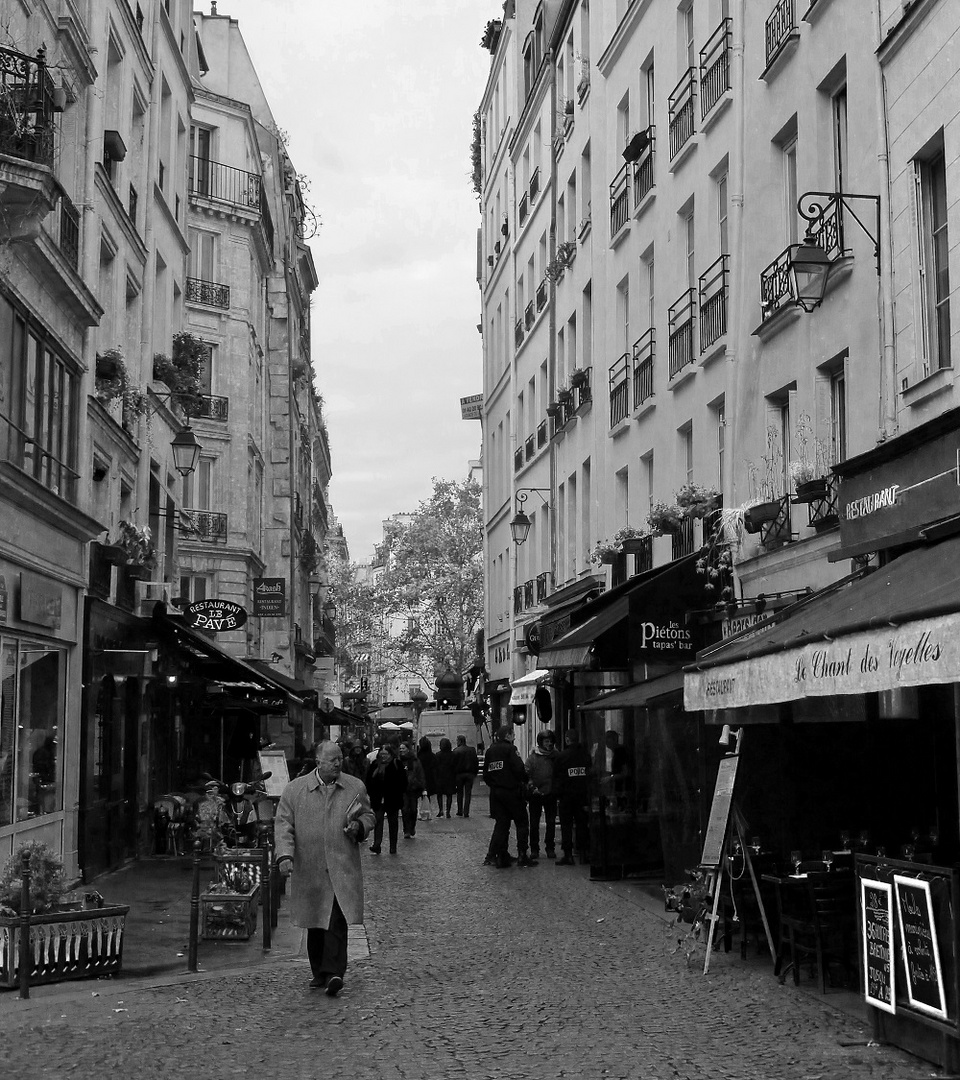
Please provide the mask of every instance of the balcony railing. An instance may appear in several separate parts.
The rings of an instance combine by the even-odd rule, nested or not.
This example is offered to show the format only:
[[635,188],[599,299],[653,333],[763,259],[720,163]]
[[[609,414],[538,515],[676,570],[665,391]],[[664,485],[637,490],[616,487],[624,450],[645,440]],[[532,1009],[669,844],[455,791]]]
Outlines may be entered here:
[[191,417],[206,419],[223,422],[228,421],[229,401],[228,397],[208,395],[199,395],[199,403],[191,407]]
[[731,18],[725,18],[700,52],[700,75],[701,117],[705,119],[726,91],[730,89],[730,64]]
[[694,530],[694,518],[684,518],[678,530],[672,534],[672,559],[676,560],[693,553],[695,549]]
[[300,492],[294,492],[293,501],[293,513],[295,524],[302,529],[304,523],[303,502]]
[[643,573],[653,568],[653,536],[647,536],[640,539],[640,550],[633,553],[634,562],[633,573],[638,574]]
[[629,213],[629,163],[625,165],[619,170],[609,188],[610,192],[610,234],[612,238],[626,225]]
[[0,47],[0,153],[45,165],[52,165],[54,156],[54,84],[48,73],[44,49],[40,49],[34,58],[11,49]]
[[640,203],[654,187],[655,143],[655,125],[650,125],[646,130],[648,141],[644,149],[634,164],[633,180],[634,184],[634,206],[638,207]]
[[654,368],[656,339],[655,330],[652,326],[633,346],[633,396],[634,408],[637,408],[654,395]]
[[814,238],[831,260],[841,257],[844,252],[844,237],[842,208],[839,198],[829,205],[815,227],[811,229]]
[[536,295],[536,306],[537,312],[541,311],[546,305],[548,293],[547,286],[547,279],[542,279],[537,288]]
[[767,320],[784,307],[796,300],[789,270],[789,249],[786,249],[761,272],[760,279],[761,308],[763,320]]
[[722,255],[699,279],[700,337],[700,349],[703,353],[727,332],[727,297],[728,293],[727,274],[728,255]]
[[695,290],[691,288],[681,295],[675,303],[670,307],[668,315],[669,329],[669,378],[673,379],[682,369],[692,363],[694,356],[694,317],[696,305]]
[[514,457],[514,467],[515,471],[519,470],[523,467],[524,461],[524,454],[523,447],[519,447],[515,450]]
[[513,606],[514,614],[520,614],[523,610],[523,586],[516,586],[513,591]]
[[540,190],[540,169],[539,166],[534,169],[530,179],[529,188],[529,193],[531,204],[537,197]]
[[224,284],[188,277],[186,281],[186,297],[188,301],[221,308],[226,310],[230,308],[230,287]]
[[260,212],[262,183],[260,175],[197,156],[190,156],[188,186],[191,194],[213,201]]
[[533,578],[523,583],[523,593],[524,607],[529,608],[533,607],[535,602],[534,598],[535,594],[535,582]]
[[524,338],[525,331],[522,317],[516,320],[515,327],[515,345],[517,349],[522,345]]
[[549,591],[549,570],[539,574],[536,578],[536,603],[542,603],[547,598]]
[[64,256],[75,271],[79,269],[80,219],[79,211],[66,194],[62,193],[60,199],[59,247]]
[[525,327],[528,331],[533,326],[536,315],[533,299],[527,303],[527,304],[524,310],[524,317]]
[[778,0],[765,25],[765,55],[767,68],[771,64],[796,29],[795,6],[795,0]]
[[826,493],[824,497],[808,503],[808,524],[812,527],[819,530],[834,525],[838,522],[838,502],[839,490],[837,478],[832,474],[827,477]]
[[546,419],[544,419],[538,424],[536,435],[538,449],[542,448],[548,443],[548,427]]
[[528,205],[528,196],[526,192],[524,192],[520,199],[518,207],[518,217],[519,225],[522,226],[525,222],[529,212]]
[[668,102],[670,158],[672,161],[695,133],[695,106],[696,88],[695,69],[691,67],[685,73],[670,95]]
[[609,369],[610,428],[614,427],[625,419],[629,413],[629,355],[625,352]]
[[195,509],[186,508],[181,511],[181,539],[202,542],[227,542],[227,514]]
[[532,434],[525,439],[525,459],[528,461],[532,459],[536,451],[535,440],[535,434]]
[[576,400],[576,408],[580,408],[585,404],[592,401],[592,367],[586,367],[583,371],[581,379],[574,389]]

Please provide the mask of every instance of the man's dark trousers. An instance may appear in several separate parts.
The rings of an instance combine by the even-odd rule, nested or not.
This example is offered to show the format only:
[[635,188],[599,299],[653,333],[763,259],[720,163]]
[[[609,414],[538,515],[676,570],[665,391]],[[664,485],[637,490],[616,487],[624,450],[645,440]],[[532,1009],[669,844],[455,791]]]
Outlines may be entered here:
[[314,979],[336,975],[343,978],[347,965],[348,925],[339,904],[335,898],[328,929],[307,928],[307,953]]
[[575,833],[577,851],[582,857],[589,850],[589,815],[584,796],[578,795],[561,795],[558,804],[562,850],[567,857],[572,857],[574,849],[574,835]]
[[474,783],[474,773],[457,774],[456,781],[457,811],[458,815],[469,816],[471,802]]
[[511,822],[515,825],[518,851],[521,855],[527,852],[529,836],[529,826],[524,798],[519,791],[491,787],[489,792],[490,808],[495,823],[491,839],[490,852],[495,858],[507,855],[510,826]]

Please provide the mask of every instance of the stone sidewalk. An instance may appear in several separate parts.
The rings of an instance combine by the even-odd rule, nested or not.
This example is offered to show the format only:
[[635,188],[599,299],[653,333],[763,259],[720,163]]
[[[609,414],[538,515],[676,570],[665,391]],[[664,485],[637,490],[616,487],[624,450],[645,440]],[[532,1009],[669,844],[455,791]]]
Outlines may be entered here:
[[631,883],[590,882],[587,867],[559,867],[544,861],[536,868],[498,870],[481,865],[492,822],[474,813],[469,820],[454,818],[423,823],[395,857],[365,853],[368,955],[357,939],[343,994],[336,1000],[308,988],[309,969],[297,948],[198,974],[73,984],[70,990],[20,1003],[11,993],[0,997],[0,1075],[13,1080],[47,1074],[97,1078],[108,1072],[141,1080],[182,1075],[308,1077],[334,1072],[364,1080],[555,1078],[561,1077],[726,1080],[911,1080],[936,1074],[933,1067],[890,1048],[872,1045],[864,1023],[834,1007],[838,999],[779,985],[766,961],[741,962],[738,951],[714,954],[709,975],[702,976],[702,950],[689,965],[676,949],[676,934],[656,905]]

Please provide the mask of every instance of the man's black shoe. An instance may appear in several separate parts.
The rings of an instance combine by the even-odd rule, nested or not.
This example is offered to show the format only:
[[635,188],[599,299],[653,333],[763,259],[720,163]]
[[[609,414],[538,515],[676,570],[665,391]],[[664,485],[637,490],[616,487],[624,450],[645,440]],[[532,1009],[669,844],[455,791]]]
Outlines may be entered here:
[[495,864],[496,860],[492,855],[487,855],[483,861],[483,866],[490,866]]
[[556,851],[552,848],[548,848],[546,851],[546,857],[549,859],[556,859]]
[[565,855],[556,861],[555,865],[562,865],[571,866],[576,864],[573,858],[567,855]]
[[328,982],[328,976],[325,975],[315,977],[310,981],[309,986],[311,988],[317,988],[322,989],[326,987]]
[[510,868],[514,860],[508,856],[498,856],[495,863],[496,868],[501,869]]
[[534,867],[538,865],[538,861],[530,856],[525,854],[520,856],[517,863],[518,867]]
[[327,996],[336,997],[343,988],[343,980],[341,977],[334,975],[329,978],[326,987],[326,992]]

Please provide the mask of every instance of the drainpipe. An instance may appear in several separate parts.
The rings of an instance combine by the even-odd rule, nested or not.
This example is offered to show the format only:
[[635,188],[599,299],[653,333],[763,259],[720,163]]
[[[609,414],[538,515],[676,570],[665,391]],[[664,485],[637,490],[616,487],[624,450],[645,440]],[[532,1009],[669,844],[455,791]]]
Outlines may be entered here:
[[[550,512],[551,538],[551,577],[555,589],[557,584],[558,552],[557,526],[558,522],[557,489],[557,448],[555,440],[551,438],[549,459],[550,471],[550,495],[552,508]],[[555,400],[556,386],[556,283],[552,278],[549,283],[549,315],[548,388],[550,401]],[[548,247],[548,263],[556,259],[557,249],[556,224],[557,202],[555,131],[550,138],[550,213]],[[550,108],[551,124],[556,125],[557,105],[557,94],[555,60],[555,50],[550,49],[548,53],[548,75],[550,82]],[[591,334],[595,319],[591,318]]]
[[[879,61],[876,65],[878,116],[880,143],[878,158],[880,169],[880,180],[885,199],[885,213],[883,209],[884,198],[881,198],[881,211],[878,216],[880,231],[877,240],[881,266],[878,284],[878,309],[881,353],[880,358],[878,415],[879,437],[880,443],[898,433],[898,406],[896,325],[893,298],[895,266],[892,235],[892,182],[889,157],[890,144],[885,76]],[[877,30],[876,42],[879,46],[882,31],[880,5],[874,2]]]

